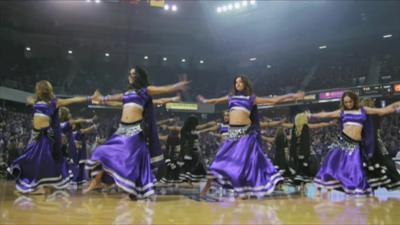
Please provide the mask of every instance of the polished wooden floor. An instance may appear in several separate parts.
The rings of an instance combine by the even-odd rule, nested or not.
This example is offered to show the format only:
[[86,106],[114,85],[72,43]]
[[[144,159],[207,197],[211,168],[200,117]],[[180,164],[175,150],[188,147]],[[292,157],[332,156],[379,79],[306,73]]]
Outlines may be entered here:
[[226,198],[210,197],[203,199],[198,198],[198,187],[191,190],[175,190],[169,193],[168,189],[161,190],[165,195],[160,194],[153,200],[132,201],[125,195],[121,193],[107,193],[95,192],[87,195],[83,195],[76,191],[57,191],[49,195],[21,195],[15,192],[14,183],[9,181],[0,181],[0,224],[400,224],[400,192],[394,192],[378,191],[374,197],[366,197],[358,198],[348,197],[336,191],[321,199],[316,199],[311,184],[306,195],[282,193],[274,196],[261,199],[237,200]]

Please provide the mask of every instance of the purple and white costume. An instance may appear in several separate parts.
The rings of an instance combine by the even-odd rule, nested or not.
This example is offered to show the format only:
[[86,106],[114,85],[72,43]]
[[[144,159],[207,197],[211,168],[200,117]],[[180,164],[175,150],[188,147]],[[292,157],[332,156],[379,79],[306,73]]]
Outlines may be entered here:
[[260,197],[272,193],[277,183],[283,180],[279,172],[274,166],[264,153],[261,147],[260,133],[257,108],[254,104],[255,96],[234,95],[229,97],[229,110],[242,110],[248,112],[252,121],[252,125],[245,126],[241,126],[230,125],[227,136],[214,159],[209,168],[210,178],[214,178],[222,188],[235,191],[239,197],[250,196],[255,196]]
[[71,182],[73,185],[80,185],[86,183],[88,180],[88,174],[86,169],[85,168],[85,164],[87,159],[86,140],[86,136],[78,130],[73,132],[73,136],[77,152],[76,153],[76,161],[72,170],[73,176],[73,178]]
[[11,173],[17,177],[16,182],[16,187],[18,191],[25,193],[36,191],[41,186],[51,186],[57,189],[61,189],[66,188],[70,180],[68,167],[66,162],[62,156],[60,148],[61,144],[61,140],[60,125],[58,117],[57,99],[53,99],[49,103],[41,101],[35,103],[33,107],[34,109],[34,116],[48,117],[52,123],[49,127],[38,130],[34,128],[31,135],[31,138],[23,155],[22,155],[12,162],[8,170]]
[[132,123],[120,123],[119,127],[115,133],[103,144],[97,147],[92,154],[91,158],[87,162],[87,168],[91,170],[102,168],[105,171],[107,176],[112,178],[118,187],[140,199],[154,194],[154,184],[156,180],[152,170],[152,165],[156,164],[163,161],[163,154],[160,147],[156,125],[154,120],[151,96],[147,92],[147,88],[138,90],[134,90],[124,93],[122,101],[124,105],[133,105],[137,107],[143,108],[144,121],[139,121]]
[[363,128],[363,138],[362,142],[353,140],[343,133],[339,136],[338,140],[329,147],[330,150],[327,154],[313,182],[319,187],[322,187],[336,189],[352,195],[364,195],[369,194],[372,190],[368,181],[363,165],[363,158],[370,153],[368,153],[368,148],[375,145],[367,142],[374,140],[369,135],[370,131],[369,126],[366,122],[367,120],[367,115],[363,107],[358,110],[344,111],[340,114],[340,121],[342,126],[349,124],[355,126],[359,126]]

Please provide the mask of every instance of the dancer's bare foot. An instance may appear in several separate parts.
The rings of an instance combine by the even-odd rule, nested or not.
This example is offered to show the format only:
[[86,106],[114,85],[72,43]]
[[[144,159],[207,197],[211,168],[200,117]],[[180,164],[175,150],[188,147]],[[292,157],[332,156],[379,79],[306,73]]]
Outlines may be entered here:
[[54,187],[50,186],[43,186],[43,190],[45,195],[49,195],[53,193],[55,189]]
[[249,196],[245,195],[241,195],[243,196],[239,196],[238,199],[239,200],[245,200],[249,199]]
[[100,183],[95,180],[93,180],[89,185],[87,188],[82,191],[83,194],[87,194],[89,192],[93,190],[102,188],[102,184]]
[[323,198],[328,199],[331,194],[332,189],[330,189],[328,188],[326,193],[323,194]]
[[129,194],[129,196],[130,200],[135,201],[137,201],[138,200],[136,196],[132,194]]
[[210,179],[208,179],[204,187],[203,188],[203,189],[200,194],[200,197],[204,197],[202,198],[206,197],[206,196],[208,192],[211,187],[212,180]]
[[201,191],[200,196],[201,198],[205,198],[207,194],[208,190],[203,189],[203,191]]
[[283,191],[283,184],[281,182],[277,184],[276,189],[280,191]]
[[317,188],[316,195],[317,198],[320,198],[321,196],[321,188]]

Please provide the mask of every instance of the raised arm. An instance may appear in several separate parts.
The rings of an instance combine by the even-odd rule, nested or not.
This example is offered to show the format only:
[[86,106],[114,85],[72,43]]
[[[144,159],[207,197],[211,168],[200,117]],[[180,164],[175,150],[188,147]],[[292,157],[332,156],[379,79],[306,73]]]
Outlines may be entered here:
[[78,96],[70,98],[64,99],[58,99],[57,102],[57,107],[61,107],[66,106],[73,104],[88,102],[91,102],[100,98],[101,96],[100,92],[97,89],[92,96]]
[[223,138],[223,135],[219,133],[213,132],[210,133],[210,134],[220,139]]
[[331,121],[329,122],[313,123],[309,123],[308,126],[310,129],[316,129],[325,127],[330,126],[336,125],[336,121]]
[[166,142],[168,138],[168,135],[159,135],[159,140],[162,141]]
[[[175,122],[177,120],[174,118],[170,118],[166,119],[157,121],[156,125],[157,124],[159,126],[163,125],[167,123]],[[165,127],[167,127],[166,125]]]
[[294,124],[292,123],[282,123],[281,126],[285,128],[293,128]]
[[284,102],[299,100],[304,99],[304,92],[297,92],[299,93],[292,94],[288,94],[279,96],[269,97],[256,97],[255,102],[255,104],[262,104],[273,105]]
[[[122,100],[122,94],[120,94],[118,95],[109,96],[103,97],[99,100],[101,101],[92,102],[95,104],[103,104],[108,106],[117,107],[122,107],[123,103],[121,102]],[[180,98],[176,96],[177,97],[172,97],[156,99],[153,100],[153,104],[165,104],[171,102],[175,102],[180,101]]]
[[[121,92],[120,94],[110,95],[105,96],[101,96],[101,94],[98,95],[92,98],[92,103],[95,104],[102,104],[112,106],[117,106],[115,107],[122,106],[122,103],[123,95]],[[98,93],[100,93],[99,91]]]
[[213,126],[217,124],[215,121],[212,121],[208,122],[204,124],[198,125],[196,126],[196,130],[199,130],[204,129],[210,126]]
[[213,132],[217,131],[219,127],[218,125],[216,125],[203,129],[197,131],[200,133]]
[[261,122],[260,125],[262,128],[269,127],[275,127],[283,124],[286,119],[281,119],[283,120],[275,121],[269,121]]
[[400,112],[400,101],[397,101],[383,108],[382,108],[364,107],[365,110],[367,114],[372,115],[377,115],[381,116],[397,112]]
[[163,105],[167,103],[174,102],[179,102],[181,99],[180,95],[178,95],[174,97],[161,98],[157,99],[153,99],[153,104]]
[[81,118],[77,119],[70,119],[69,122],[71,124],[86,123],[93,123],[93,119],[86,119]]
[[179,91],[183,91],[187,89],[189,87],[190,81],[188,81],[184,80],[174,84],[161,86],[147,86],[148,94],[152,96],[157,95],[170,93],[174,93]]
[[181,128],[178,126],[173,126],[161,125],[161,128],[170,130],[171,131],[175,131],[180,132]]
[[120,101],[106,101],[108,102],[104,102],[104,105],[115,107],[122,107],[123,103]]
[[220,104],[227,103],[228,101],[228,96],[224,96],[219,98],[205,99],[203,96],[199,95],[198,94],[197,98],[199,102],[207,104]]
[[341,110],[334,110],[336,111],[326,112],[314,113],[306,112],[308,118],[339,118],[340,116]]
[[72,104],[83,103],[91,100],[88,97],[84,96],[76,96],[78,97],[74,97],[66,99],[58,99],[57,104],[58,108],[59,107],[67,106]]
[[35,103],[35,98],[32,96],[28,96],[26,102],[27,105],[34,105]]
[[91,126],[86,128],[80,129],[80,131],[82,134],[86,134],[91,133],[97,129],[98,125],[95,124]]
[[261,135],[263,141],[264,140],[266,142],[273,144],[275,142],[275,138],[272,137],[262,136]]

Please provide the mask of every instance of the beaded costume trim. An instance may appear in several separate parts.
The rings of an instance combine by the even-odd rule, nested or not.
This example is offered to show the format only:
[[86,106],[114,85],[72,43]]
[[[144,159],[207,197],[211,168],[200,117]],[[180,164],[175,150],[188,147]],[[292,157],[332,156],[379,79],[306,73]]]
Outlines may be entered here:
[[248,134],[248,133],[250,126],[251,125],[246,125],[248,126],[238,127],[229,127],[228,131],[227,138],[231,140],[238,140],[242,137]]
[[338,140],[336,140],[333,144],[329,146],[329,149],[335,149],[339,148],[340,150],[348,152],[350,154],[355,150],[359,148],[359,143],[354,141],[354,142],[348,140],[344,137],[342,136],[338,136]]
[[138,124],[134,124],[130,125],[120,124],[115,134],[120,135],[133,136],[137,134],[138,134],[143,131],[139,122]]

